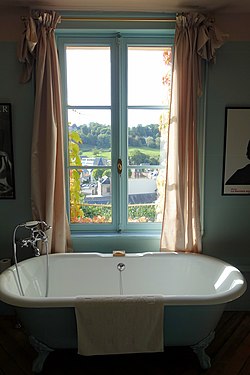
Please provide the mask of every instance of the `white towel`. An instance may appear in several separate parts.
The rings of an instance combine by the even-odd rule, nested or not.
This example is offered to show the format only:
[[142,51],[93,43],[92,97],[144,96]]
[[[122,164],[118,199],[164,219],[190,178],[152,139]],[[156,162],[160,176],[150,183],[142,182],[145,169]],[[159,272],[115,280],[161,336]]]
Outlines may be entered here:
[[160,352],[164,350],[163,326],[164,310],[163,298],[159,296],[107,296],[105,297],[77,297],[75,303],[75,310],[77,323],[78,343],[78,353],[82,355],[93,355],[116,354],[147,352]]

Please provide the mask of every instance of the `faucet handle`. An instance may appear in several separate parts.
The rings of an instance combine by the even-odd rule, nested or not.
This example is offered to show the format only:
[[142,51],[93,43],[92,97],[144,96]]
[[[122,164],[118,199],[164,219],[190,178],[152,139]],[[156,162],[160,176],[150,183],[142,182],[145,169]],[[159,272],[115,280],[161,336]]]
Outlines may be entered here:
[[40,221],[39,224],[43,226],[43,231],[47,231],[48,230],[53,228],[44,221]]
[[26,247],[28,247],[31,243],[31,239],[29,238],[25,238],[27,239],[22,239],[20,240],[21,246],[21,248]]

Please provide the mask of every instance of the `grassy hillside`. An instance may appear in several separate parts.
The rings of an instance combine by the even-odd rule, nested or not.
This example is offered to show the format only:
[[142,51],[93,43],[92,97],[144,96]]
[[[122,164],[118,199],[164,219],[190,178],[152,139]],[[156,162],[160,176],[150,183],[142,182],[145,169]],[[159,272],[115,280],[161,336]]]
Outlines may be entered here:
[[[100,156],[104,158],[109,159],[111,158],[111,154],[110,150],[99,150],[98,149],[99,153],[97,153],[97,149],[90,149],[90,148],[83,145],[83,147],[81,147],[81,156],[84,156],[90,158],[97,156]],[[150,157],[158,157],[159,155],[159,149],[155,149],[146,147],[129,147],[129,154],[135,151],[139,151],[149,156]]]

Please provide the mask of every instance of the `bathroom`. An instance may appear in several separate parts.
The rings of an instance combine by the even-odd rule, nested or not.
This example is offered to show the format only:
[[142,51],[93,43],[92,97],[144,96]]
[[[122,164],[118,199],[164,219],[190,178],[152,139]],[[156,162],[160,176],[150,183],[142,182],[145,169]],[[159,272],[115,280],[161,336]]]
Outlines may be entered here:
[[[249,245],[250,241],[248,196],[232,196],[222,195],[223,159],[224,154],[225,112],[225,107],[250,107],[249,98],[250,77],[249,73],[250,59],[250,36],[248,14],[234,13],[216,13],[216,22],[219,28],[229,35],[228,39],[216,54],[216,63],[209,66],[206,93],[206,112],[205,116],[206,124],[204,138],[204,176],[202,196],[202,222],[203,232],[202,241],[204,254],[217,257],[230,263],[239,268],[248,281],[250,268]],[[32,82],[25,85],[19,83],[21,67],[17,59],[17,46],[23,27],[20,18],[23,14],[23,9],[8,7],[1,9],[0,20],[0,46],[3,53],[0,62],[0,93],[1,103],[12,103],[12,124],[14,155],[15,187],[16,199],[0,199],[0,206],[1,258],[12,258],[12,235],[15,225],[31,219],[30,196],[30,155],[34,99],[34,90]],[[76,236],[72,238],[74,251],[91,251],[112,252],[115,248],[124,249],[128,252],[156,251],[159,247],[159,239],[148,236],[143,242],[136,243],[135,235],[125,236],[120,235],[115,237],[105,236],[97,244],[92,235],[84,236]],[[228,307],[233,310],[250,310],[249,290],[241,298]]]

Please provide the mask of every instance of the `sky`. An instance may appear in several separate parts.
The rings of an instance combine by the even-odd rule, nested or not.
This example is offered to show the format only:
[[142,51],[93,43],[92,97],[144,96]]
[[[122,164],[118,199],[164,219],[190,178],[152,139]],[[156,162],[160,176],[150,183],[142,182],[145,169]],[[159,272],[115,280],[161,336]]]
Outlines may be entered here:
[[[68,104],[78,106],[82,105],[111,106],[111,100],[110,47],[99,47],[94,50],[90,48],[78,48],[72,47],[67,49],[67,76],[68,98]],[[166,87],[162,83],[162,78],[166,71],[166,67],[163,60],[163,51],[159,49],[157,50],[148,49],[130,48],[128,52],[128,105],[158,105],[166,104],[163,99],[167,97]],[[81,110],[77,109],[75,110],[70,110],[68,116],[68,121],[79,125],[93,121],[103,124],[110,124],[110,111],[106,110],[94,111],[89,109]],[[158,122],[160,112],[146,110],[130,110],[128,116],[129,122],[129,126],[135,126],[139,123],[145,125]]]

